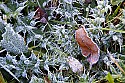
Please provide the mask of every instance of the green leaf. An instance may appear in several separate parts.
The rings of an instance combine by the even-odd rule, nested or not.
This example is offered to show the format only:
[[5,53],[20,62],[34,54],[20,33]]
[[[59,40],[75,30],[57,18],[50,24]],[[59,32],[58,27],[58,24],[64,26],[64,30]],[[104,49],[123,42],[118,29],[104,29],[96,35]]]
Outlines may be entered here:
[[107,79],[109,83],[114,83],[114,80],[111,74],[109,72],[106,77],[106,79]]
[[6,83],[3,77],[1,71],[0,74],[0,83]]
[[115,17],[119,11],[120,9],[120,7],[122,3],[120,3],[114,12],[112,16],[113,17]]
[[121,2],[123,2],[123,0],[110,0],[111,4],[113,5],[117,5]]

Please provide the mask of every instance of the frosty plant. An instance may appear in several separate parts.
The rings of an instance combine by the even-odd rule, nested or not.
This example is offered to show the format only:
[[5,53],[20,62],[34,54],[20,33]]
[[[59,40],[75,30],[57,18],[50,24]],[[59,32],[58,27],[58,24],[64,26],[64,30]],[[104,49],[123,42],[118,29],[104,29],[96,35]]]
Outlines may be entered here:
[[124,79],[124,63],[125,37],[124,24],[125,26],[124,17],[125,19],[124,1],[122,0],[118,1],[114,0],[25,0],[27,1],[21,0],[7,0],[0,2],[0,73],[1,71],[0,77],[0,81],[4,81],[10,83],[15,83],[19,82],[26,83],[39,83],[43,82],[48,83],[83,83],[81,82],[88,83],[99,82],[103,81],[110,82],[117,82],[119,83],[118,78],[123,81]]
[[25,45],[24,38],[13,30],[13,28],[10,24],[6,24],[8,25],[5,27],[6,32],[2,35],[3,39],[2,41],[1,39],[1,46],[7,50],[8,52],[12,52],[17,54],[21,54],[23,51],[24,53],[28,51],[28,47]]

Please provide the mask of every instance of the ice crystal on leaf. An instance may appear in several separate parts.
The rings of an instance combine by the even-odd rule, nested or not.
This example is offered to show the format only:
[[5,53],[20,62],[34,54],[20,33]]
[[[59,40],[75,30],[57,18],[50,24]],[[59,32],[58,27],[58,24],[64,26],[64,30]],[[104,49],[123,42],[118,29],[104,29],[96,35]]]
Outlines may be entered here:
[[23,52],[27,52],[28,51],[28,47],[25,46],[24,38],[13,30],[13,26],[12,28],[10,24],[9,24],[5,27],[6,31],[3,35],[2,34],[3,40],[1,40],[1,46],[7,50],[7,51],[17,54],[19,54]]

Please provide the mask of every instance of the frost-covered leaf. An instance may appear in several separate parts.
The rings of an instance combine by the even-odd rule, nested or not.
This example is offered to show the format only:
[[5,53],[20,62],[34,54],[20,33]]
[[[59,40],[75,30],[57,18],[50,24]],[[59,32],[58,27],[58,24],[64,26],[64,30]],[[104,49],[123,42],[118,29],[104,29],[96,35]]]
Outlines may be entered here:
[[8,23],[3,20],[2,19],[0,16],[0,30],[4,30],[2,29],[6,26],[4,25]]
[[22,74],[23,77],[27,77],[27,74],[25,69],[24,72]]
[[12,52],[16,54],[19,54],[23,52],[27,52],[28,51],[28,47],[25,46],[24,38],[20,35],[17,33],[15,33],[15,32],[11,26],[9,25],[8,25],[5,27],[6,31],[3,35],[2,34],[3,40],[1,40],[1,46],[7,50],[7,51]]
[[19,6],[25,6],[25,4],[29,1],[27,0],[25,1],[24,1],[21,3],[19,3]]
[[27,59],[26,56],[22,53],[21,57],[20,55],[20,60],[25,61]]
[[67,58],[67,61],[70,67],[74,73],[78,72],[76,73],[81,73],[83,70],[83,65],[76,59],[70,56]]
[[26,30],[27,31],[31,31],[32,29],[36,29],[36,27],[28,26],[17,26],[15,29],[16,32],[18,33],[22,31],[24,32]]
[[49,71],[49,67],[46,63],[44,66],[45,71],[46,70]]
[[66,3],[71,4],[72,4],[72,0],[64,0]]
[[20,12],[19,13],[28,5],[21,7],[19,7],[16,11],[16,12]]
[[31,60],[30,62],[28,59],[24,61],[24,64],[29,65],[31,64]]
[[0,2],[0,9],[1,9],[6,13],[12,12],[11,11],[4,3]]
[[31,78],[31,81],[28,83],[44,83],[43,79],[41,78],[37,78],[34,74]]
[[37,58],[35,54],[34,54],[32,50],[32,53],[30,57],[32,61],[35,60],[37,60]]
[[11,55],[7,53],[6,58],[9,62],[10,61],[15,58],[13,57],[15,56],[11,56]]
[[15,31],[19,33],[19,32],[23,31],[25,27],[23,26],[17,26],[15,29]]
[[[36,12],[34,11],[33,11],[29,13],[28,16],[31,20],[34,16]],[[34,22],[35,22],[35,21],[34,20]]]
[[36,27],[29,26],[25,26],[27,30],[36,29]]
[[65,64],[61,64],[61,67],[60,65],[59,70],[63,70],[61,69],[65,68]]

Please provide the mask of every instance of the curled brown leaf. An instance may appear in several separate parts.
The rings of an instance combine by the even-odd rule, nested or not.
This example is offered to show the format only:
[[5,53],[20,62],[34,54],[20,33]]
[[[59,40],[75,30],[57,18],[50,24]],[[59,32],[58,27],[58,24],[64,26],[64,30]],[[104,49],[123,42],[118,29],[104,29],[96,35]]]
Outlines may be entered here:
[[87,32],[85,28],[83,27],[85,26],[80,26],[83,28],[78,28],[80,29],[76,30],[76,35],[75,33],[76,39],[76,40],[78,43],[81,49],[82,53],[83,56],[88,57],[87,59],[90,64],[92,65],[96,63],[97,63],[98,59],[99,59],[100,51],[100,50],[95,42],[89,37]]

